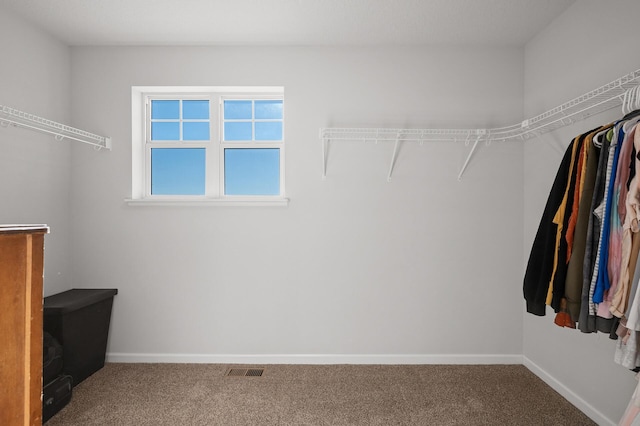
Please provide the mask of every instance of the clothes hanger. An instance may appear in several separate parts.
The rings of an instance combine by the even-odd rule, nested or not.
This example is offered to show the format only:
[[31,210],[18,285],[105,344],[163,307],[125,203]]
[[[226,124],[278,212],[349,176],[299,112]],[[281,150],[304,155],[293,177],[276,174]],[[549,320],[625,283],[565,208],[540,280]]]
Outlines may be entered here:
[[630,119],[625,122],[623,126],[623,130],[625,134],[629,133],[632,129],[640,120],[640,116],[636,116],[636,117]]
[[627,95],[623,101],[623,113],[627,112],[623,120],[626,120],[623,126],[623,130],[625,134],[629,132],[640,120],[640,85],[638,85],[624,93]]
[[624,93],[622,103],[622,110],[623,114],[628,114],[637,109],[640,108],[640,102],[638,92],[640,84],[629,89]]
[[[633,98],[630,102],[629,106],[630,112],[633,111],[637,112],[640,107],[640,86],[637,86],[634,90],[634,94]],[[630,117],[624,124],[623,127],[624,132],[627,133],[637,124],[640,119],[639,115],[638,116]]]
[[635,110],[635,103],[637,96],[637,90],[639,86],[635,86],[627,91],[628,95],[626,105],[626,113],[629,113]]
[[635,86],[627,91],[628,95],[626,105],[626,113],[629,113],[635,109],[635,103],[637,95],[637,87],[639,86]]
[[622,111],[623,115],[626,115],[628,113],[627,110],[628,100],[631,89],[629,89],[624,92],[622,100]]
[[623,104],[622,106],[623,114],[628,114],[635,109],[633,107],[633,102],[635,98],[635,91],[637,86],[635,86],[625,91],[623,99]]
[[604,129],[595,134],[592,140],[592,142],[596,147],[601,148],[605,138],[608,132],[610,132],[614,124],[610,124],[612,125],[609,125]]

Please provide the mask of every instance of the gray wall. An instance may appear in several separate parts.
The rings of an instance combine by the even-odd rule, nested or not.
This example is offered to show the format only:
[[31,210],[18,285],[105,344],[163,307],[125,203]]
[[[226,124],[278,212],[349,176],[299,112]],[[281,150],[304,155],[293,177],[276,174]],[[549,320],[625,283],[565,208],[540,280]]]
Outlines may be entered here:
[[[523,51],[518,49],[391,48],[119,48],[72,48],[72,111],[74,119],[91,128],[103,128],[114,140],[113,152],[96,153],[81,146],[73,147],[72,188],[74,281],[79,285],[118,288],[109,351],[112,360],[225,360],[326,361],[396,362],[433,360],[482,362],[501,361],[519,362],[522,349],[520,289],[522,256],[522,144],[496,144],[479,149],[461,183],[456,177],[470,147],[460,143],[405,144],[399,155],[392,182],[385,181],[393,145],[385,143],[335,143],[330,150],[326,180],[322,181],[320,126],[424,127],[428,126],[489,127],[519,120],[522,116]],[[131,192],[131,89],[132,85],[280,85],[285,87],[288,208],[170,207],[128,207],[124,202]]]
[[[12,127],[0,128],[0,223],[43,223],[50,226],[51,232],[46,238],[45,275],[44,295],[53,294],[71,288],[70,213],[70,193],[71,153],[69,141],[56,141],[53,136]],[[70,53],[69,48],[7,11],[1,10],[0,17],[0,54],[3,63],[0,69],[0,104],[56,121],[70,123]]]
[[[527,44],[525,51],[525,115],[532,116],[572,99],[640,68],[637,46],[640,34],[636,19],[640,12],[640,3],[633,0],[610,2],[583,0],[575,3],[548,27]],[[618,422],[637,382],[632,373],[613,362],[615,343],[605,335],[583,334],[578,331],[558,327],[553,324],[554,313],[548,308],[547,316],[539,318],[526,313],[524,320],[524,354],[537,373],[544,377],[600,422]],[[550,189],[563,153],[573,137],[596,126],[621,117],[621,109],[616,109],[525,143],[524,184],[524,219],[525,263]]]

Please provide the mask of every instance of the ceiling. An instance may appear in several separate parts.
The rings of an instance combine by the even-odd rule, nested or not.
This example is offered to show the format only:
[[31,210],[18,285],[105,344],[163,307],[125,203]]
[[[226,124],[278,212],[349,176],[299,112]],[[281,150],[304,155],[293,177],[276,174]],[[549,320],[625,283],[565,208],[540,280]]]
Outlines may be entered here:
[[522,46],[571,5],[576,0],[46,0],[0,0],[0,14],[3,6],[70,45],[308,45],[321,46],[344,45],[463,45]]

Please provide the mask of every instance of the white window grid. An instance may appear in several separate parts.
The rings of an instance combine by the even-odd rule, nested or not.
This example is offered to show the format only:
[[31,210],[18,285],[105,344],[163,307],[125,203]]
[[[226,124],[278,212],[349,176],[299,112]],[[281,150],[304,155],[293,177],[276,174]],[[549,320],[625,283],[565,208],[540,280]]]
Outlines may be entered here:
[[[282,95],[266,95],[251,93],[190,93],[170,92],[168,93],[149,93],[144,95],[144,175],[143,182],[145,199],[185,201],[215,199],[256,200],[267,200],[275,198],[281,198],[285,196],[285,134],[284,130],[285,116],[285,107],[283,102],[283,119],[255,119],[254,104],[256,100],[284,100]],[[224,159],[224,151],[228,148],[244,149],[253,148],[279,148],[280,183],[279,181],[280,194],[273,196],[262,196],[228,195],[224,193],[224,178],[225,174]],[[206,155],[206,178],[204,195],[152,195],[151,190],[151,148],[204,148]],[[183,125],[180,126],[180,141],[151,140],[151,100],[209,100],[210,111],[209,120],[199,119],[182,119],[182,101],[180,111],[180,124],[186,122],[209,121],[210,127],[210,139],[202,141],[183,140]],[[224,100],[252,100],[252,141],[224,141],[224,119],[223,104]],[[283,135],[280,141],[255,141],[255,122],[283,122]],[[176,119],[153,119],[153,122],[176,122]],[[225,120],[228,121],[248,121],[247,119]]]

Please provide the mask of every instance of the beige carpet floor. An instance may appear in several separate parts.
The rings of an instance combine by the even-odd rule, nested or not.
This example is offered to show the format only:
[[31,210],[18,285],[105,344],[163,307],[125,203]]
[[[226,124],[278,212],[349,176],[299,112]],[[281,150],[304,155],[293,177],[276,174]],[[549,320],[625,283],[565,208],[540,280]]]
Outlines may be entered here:
[[258,426],[349,425],[545,425],[595,425],[592,421],[522,365],[459,366],[445,365],[265,365],[262,377],[229,377],[225,374],[234,366],[217,364],[108,364],[74,388],[72,400],[64,409],[47,422],[46,426],[73,425],[182,425]]

